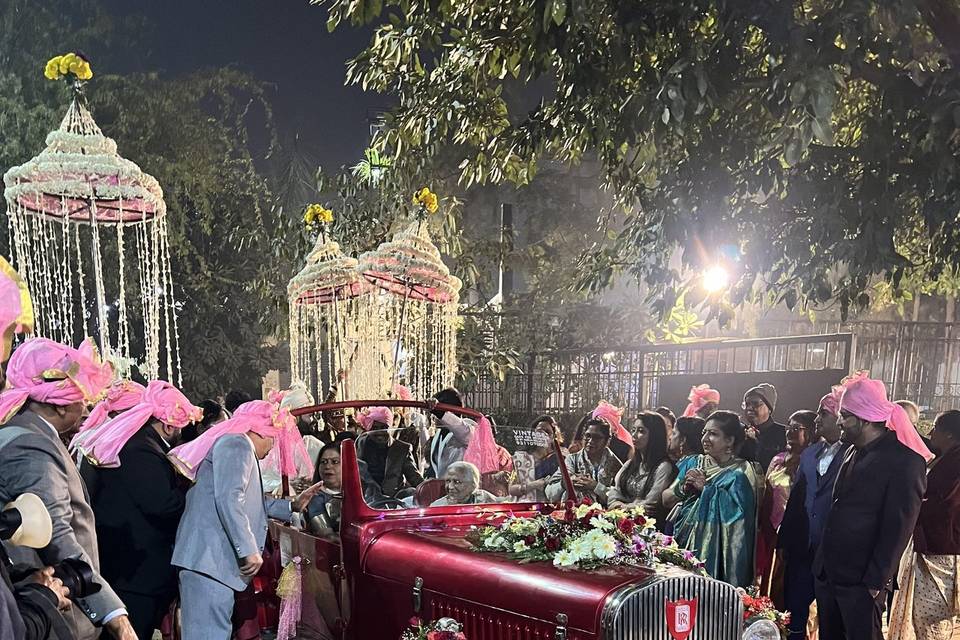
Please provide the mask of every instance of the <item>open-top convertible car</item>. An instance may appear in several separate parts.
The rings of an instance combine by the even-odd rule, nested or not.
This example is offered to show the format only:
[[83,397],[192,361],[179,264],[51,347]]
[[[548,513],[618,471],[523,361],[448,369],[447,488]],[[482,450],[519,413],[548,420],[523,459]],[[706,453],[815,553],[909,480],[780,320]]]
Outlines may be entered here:
[[[494,528],[507,521],[517,532],[536,521],[554,523],[577,516],[570,507],[544,501],[510,502],[503,485],[504,475],[486,474],[480,483],[496,497],[486,503],[444,504],[444,481],[430,478],[388,497],[364,487],[369,470],[357,454],[371,437],[390,442],[399,434],[370,431],[354,441],[343,441],[338,456],[333,452],[322,454],[317,475],[334,480],[334,457],[340,464],[340,493],[327,492],[319,509],[313,505],[301,529],[274,522],[270,533],[283,565],[296,561],[303,577],[299,638],[399,639],[413,616],[432,621],[445,616],[460,621],[469,640],[583,640],[590,639],[709,640],[777,638],[777,629],[767,624],[743,629],[743,607],[739,593],[731,585],[661,562],[559,566],[548,559],[534,560],[504,548]],[[298,416],[352,406],[388,405],[413,410],[428,406],[423,402],[394,400],[327,404],[295,411]],[[498,432],[498,440],[520,450],[531,435]],[[440,404],[433,409],[479,419],[475,411]]]

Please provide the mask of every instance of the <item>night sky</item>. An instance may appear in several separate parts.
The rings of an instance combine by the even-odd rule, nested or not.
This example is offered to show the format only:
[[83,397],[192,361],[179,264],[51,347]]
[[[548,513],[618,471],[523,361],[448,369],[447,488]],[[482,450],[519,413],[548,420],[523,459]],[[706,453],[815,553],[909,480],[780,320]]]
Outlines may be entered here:
[[113,15],[142,14],[155,30],[144,35],[142,42],[148,55],[131,55],[125,63],[130,67],[109,70],[114,72],[155,71],[177,74],[212,66],[232,65],[271,85],[269,94],[273,107],[277,127],[286,138],[299,133],[305,152],[329,169],[359,160],[368,142],[368,114],[389,104],[387,98],[344,85],[344,62],[360,51],[369,40],[370,31],[341,26],[335,33],[327,33],[326,10],[301,0],[107,0],[105,4]]

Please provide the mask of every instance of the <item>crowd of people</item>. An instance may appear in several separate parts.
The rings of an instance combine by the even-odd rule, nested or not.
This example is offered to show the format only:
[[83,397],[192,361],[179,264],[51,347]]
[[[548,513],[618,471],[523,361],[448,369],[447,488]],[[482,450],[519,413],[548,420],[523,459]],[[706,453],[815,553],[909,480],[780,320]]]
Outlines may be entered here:
[[[588,412],[567,437],[556,418],[538,416],[510,451],[495,439],[493,419],[460,416],[463,399],[456,389],[443,389],[427,402],[425,411],[379,407],[293,417],[292,410],[315,403],[302,386],[259,400],[238,391],[195,405],[177,387],[159,379],[142,384],[118,379],[89,340],[76,349],[44,338],[27,339],[11,352],[7,331],[0,388],[0,505],[34,494],[45,505],[51,525],[49,540],[36,549],[5,539],[0,556],[0,634],[2,638],[93,640],[105,629],[116,640],[150,639],[178,603],[183,640],[236,638],[238,601],[262,566],[269,517],[336,537],[343,489],[341,450],[344,441],[355,440],[364,499],[376,508],[588,499],[610,508],[640,506],[668,534],[700,558],[710,576],[743,588],[755,586],[791,615],[791,634],[829,639],[883,639],[883,613],[890,608],[889,640],[949,640],[960,623],[960,410],[937,415],[928,439],[918,431],[919,410],[909,402],[889,402],[884,384],[862,372],[838,382],[816,407],[791,413],[786,425],[775,421],[779,394],[771,384],[760,384],[745,391],[738,412],[724,409],[719,393],[705,385],[694,388],[680,418],[665,406],[628,418],[607,401]],[[67,586],[62,577],[67,564],[78,577]],[[409,400],[409,391],[397,386],[393,396]],[[335,383],[325,401],[338,397]]]

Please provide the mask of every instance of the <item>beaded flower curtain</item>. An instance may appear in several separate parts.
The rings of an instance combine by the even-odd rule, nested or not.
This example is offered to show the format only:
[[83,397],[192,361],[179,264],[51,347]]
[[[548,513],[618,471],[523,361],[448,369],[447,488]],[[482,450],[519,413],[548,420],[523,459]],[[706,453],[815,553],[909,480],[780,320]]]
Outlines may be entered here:
[[[357,260],[345,255],[337,242],[330,240],[324,223],[303,269],[291,279],[288,285],[291,373],[294,380],[304,383],[319,400],[325,397],[327,387],[340,370],[346,373],[345,378],[340,385],[340,399],[378,397],[389,382],[389,377],[384,381],[383,367],[376,366],[387,344],[380,325],[376,320],[370,288],[357,271]],[[316,222],[332,221],[332,212],[312,204],[305,216],[310,227]],[[314,219],[310,211],[319,211],[320,219]]]
[[425,212],[422,208],[419,218],[375,250],[362,254],[359,260],[359,268],[365,279],[378,288],[377,303],[378,316],[383,326],[389,330],[394,352],[389,372],[394,382],[401,381],[411,389],[414,397],[428,397],[440,389],[453,385],[456,369],[456,336],[458,317],[458,303],[461,281],[452,275],[441,260],[439,251],[431,241],[424,217]]
[[[46,148],[33,159],[4,173],[4,183],[13,261],[26,280],[35,304],[38,334],[72,345],[87,335],[96,335],[104,355],[128,366],[132,355],[145,378],[180,379],[177,324],[163,194],[158,182],[132,162],[118,155],[115,141],[103,135],[86,106],[82,88],[85,80],[92,76],[88,67],[73,79],[74,97],[59,128],[46,137]],[[131,353],[131,334],[142,330],[142,353]],[[46,77],[59,80],[55,63],[69,54],[50,60]]]

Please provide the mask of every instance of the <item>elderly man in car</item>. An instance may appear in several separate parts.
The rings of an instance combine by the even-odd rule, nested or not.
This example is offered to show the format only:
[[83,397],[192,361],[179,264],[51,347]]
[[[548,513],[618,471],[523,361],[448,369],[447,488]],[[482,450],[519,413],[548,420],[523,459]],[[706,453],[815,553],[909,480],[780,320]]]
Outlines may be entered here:
[[493,503],[498,501],[494,495],[480,488],[480,474],[478,468],[470,462],[452,462],[446,469],[443,477],[446,490],[446,495],[433,502],[430,506],[439,506],[463,504],[472,504]]

